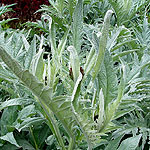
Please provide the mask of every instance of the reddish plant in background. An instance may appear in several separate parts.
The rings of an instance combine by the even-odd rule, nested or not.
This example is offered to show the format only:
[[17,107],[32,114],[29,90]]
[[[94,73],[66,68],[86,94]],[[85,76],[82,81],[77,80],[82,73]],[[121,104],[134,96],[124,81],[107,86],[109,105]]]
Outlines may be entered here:
[[12,4],[16,3],[17,4],[13,6],[13,10],[16,12],[10,12],[8,16],[7,14],[7,18],[9,15],[9,18],[18,18],[20,19],[16,22],[20,22],[23,23],[27,21],[35,21],[35,20],[40,18],[40,14],[38,13],[35,14],[35,13],[40,7],[40,5],[44,4],[49,5],[49,4],[48,0],[1,0],[1,4],[8,5],[8,4]]

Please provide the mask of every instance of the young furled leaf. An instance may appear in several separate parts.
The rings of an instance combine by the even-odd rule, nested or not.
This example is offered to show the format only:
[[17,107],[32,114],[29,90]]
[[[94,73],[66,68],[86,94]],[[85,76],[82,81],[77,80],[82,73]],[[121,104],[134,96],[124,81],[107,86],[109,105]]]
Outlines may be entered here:
[[100,38],[99,44],[99,48],[98,53],[95,64],[93,69],[92,78],[93,76],[93,81],[94,81],[101,68],[101,65],[104,59],[105,52],[107,44],[107,40],[109,31],[110,19],[111,16],[113,12],[112,10],[108,10],[105,16],[104,21],[104,22],[102,30],[102,34]]
[[73,45],[75,48],[78,54],[79,54],[80,50],[81,51],[82,38],[82,34],[83,30],[82,32],[83,24],[83,4],[82,0],[78,0],[78,2],[75,8],[73,15],[73,32],[72,30],[73,37],[72,42],[73,40]]
[[71,69],[72,67],[73,78],[74,82],[76,82],[79,76],[80,70],[80,64],[78,54],[76,50],[73,46],[70,46],[69,45],[68,50],[70,53],[70,59]]

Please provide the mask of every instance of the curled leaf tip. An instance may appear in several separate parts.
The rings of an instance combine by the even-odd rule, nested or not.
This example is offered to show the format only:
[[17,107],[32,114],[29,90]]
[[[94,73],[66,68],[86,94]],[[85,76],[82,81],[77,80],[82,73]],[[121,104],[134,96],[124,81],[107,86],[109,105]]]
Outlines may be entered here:
[[66,49],[70,52],[74,49],[74,46],[70,46]]
[[104,20],[104,21],[108,18],[110,18],[113,12],[112,10],[108,10],[106,13]]
[[107,12],[108,14],[112,14],[114,12],[112,10],[108,10]]

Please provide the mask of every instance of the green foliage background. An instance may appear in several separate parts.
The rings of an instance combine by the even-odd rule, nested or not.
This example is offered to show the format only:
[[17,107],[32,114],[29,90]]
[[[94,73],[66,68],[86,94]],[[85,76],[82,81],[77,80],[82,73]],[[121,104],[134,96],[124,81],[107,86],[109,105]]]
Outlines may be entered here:
[[[23,25],[23,29],[16,29],[8,28],[9,24],[14,18],[0,21],[0,149],[5,150],[5,149],[14,150],[18,149],[29,150],[48,150],[52,149],[73,150],[79,150],[84,149],[93,150],[145,150],[149,149],[150,140],[150,106],[149,96],[150,88],[149,70],[150,60],[149,46],[150,42],[149,11],[149,1],[145,0],[107,0],[103,1],[63,0],[59,0],[53,1],[49,0],[50,6],[42,5],[38,12],[42,12],[41,19],[34,22],[27,22]],[[0,16],[11,10],[11,5],[0,7]]]

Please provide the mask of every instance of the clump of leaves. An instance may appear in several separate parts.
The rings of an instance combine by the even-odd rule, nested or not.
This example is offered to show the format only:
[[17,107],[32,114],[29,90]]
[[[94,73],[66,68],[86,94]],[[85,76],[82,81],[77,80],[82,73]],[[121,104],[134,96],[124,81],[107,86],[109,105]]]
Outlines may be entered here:
[[[137,53],[140,49],[139,40],[135,39],[128,27],[120,26],[110,27],[110,21],[113,11],[109,9],[106,13],[104,19],[102,18],[103,23],[99,26],[85,25],[83,22],[83,0],[78,0],[77,4],[72,1],[67,3],[58,1],[52,2],[53,10],[45,6],[46,11],[52,12],[57,12],[55,17],[54,13],[49,17],[48,13],[42,15],[42,20],[37,22],[31,23],[34,27],[39,28],[46,34],[40,36],[36,35],[29,42],[29,36],[30,32],[21,31],[17,32],[8,31],[0,33],[0,48],[1,68],[0,77],[7,83],[11,83],[17,93],[13,99],[1,103],[0,108],[8,113],[7,109],[12,109],[12,116],[14,116],[7,128],[3,126],[4,132],[1,138],[3,147],[6,141],[17,147],[22,146],[18,141],[16,137],[16,130],[25,133],[29,133],[30,143],[35,149],[42,148],[46,148],[42,145],[50,146],[47,148],[68,149],[87,149],[92,150],[100,147],[108,149],[113,145],[113,149],[121,150],[126,148],[128,149],[132,148],[135,149],[139,147],[143,149],[145,144],[148,139],[149,127],[146,113],[143,108],[147,106],[141,104],[143,100],[149,100],[149,82],[147,78],[149,74],[149,57],[148,53],[139,56]],[[37,139],[38,132],[37,126],[46,123],[52,132],[41,139],[47,143],[41,142]],[[145,122],[146,131],[134,124],[139,124],[140,121]],[[75,6],[68,15],[66,13],[71,7],[63,7],[73,3]],[[69,23],[67,19],[63,22],[62,19],[65,15],[73,18]],[[48,44],[50,51],[45,53],[44,48],[45,44]],[[134,136],[126,138],[125,134],[131,126],[129,134]],[[57,32],[59,31],[58,26],[62,27],[61,37]],[[128,7],[124,7],[126,8],[120,19],[125,15]],[[85,46],[89,52],[84,55]],[[112,139],[106,137],[112,133]],[[14,115],[17,109],[19,113]],[[2,119],[4,122],[5,113]],[[113,68],[115,63],[116,70]],[[143,119],[145,115],[147,120]],[[109,139],[111,144],[108,144]],[[123,120],[124,115],[126,118]],[[44,125],[44,128],[48,127]],[[136,114],[133,113],[135,110]]]

